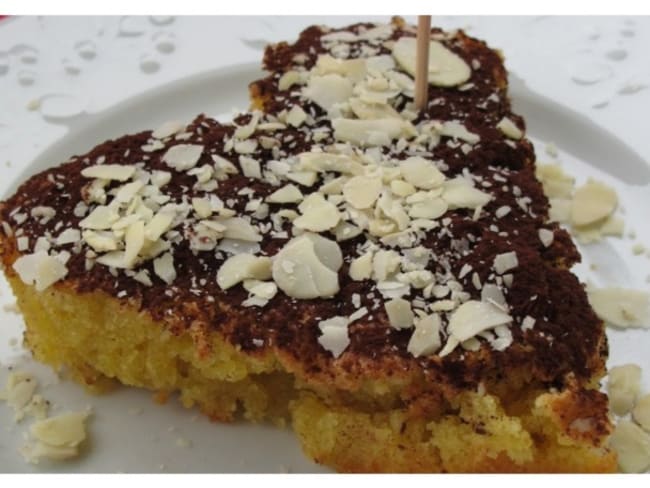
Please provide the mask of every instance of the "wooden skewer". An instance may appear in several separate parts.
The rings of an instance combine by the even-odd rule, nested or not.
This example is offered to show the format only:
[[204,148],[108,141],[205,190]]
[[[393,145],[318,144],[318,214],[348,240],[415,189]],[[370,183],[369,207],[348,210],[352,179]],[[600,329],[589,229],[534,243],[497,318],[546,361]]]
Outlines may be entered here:
[[418,19],[416,57],[415,96],[415,103],[417,111],[425,109],[428,101],[428,69],[431,17],[430,15],[420,15]]

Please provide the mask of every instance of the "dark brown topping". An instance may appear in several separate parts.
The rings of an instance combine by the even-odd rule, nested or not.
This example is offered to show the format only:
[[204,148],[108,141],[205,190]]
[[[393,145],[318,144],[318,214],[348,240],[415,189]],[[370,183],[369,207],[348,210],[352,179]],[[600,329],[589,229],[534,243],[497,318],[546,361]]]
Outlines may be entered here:
[[[345,259],[339,274],[340,291],[333,299],[295,300],[280,292],[264,307],[241,307],[248,294],[240,285],[223,291],[216,283],[216,273],[228,255],[223,252],[193,250],[185,239],[174,245],[173,253],[177,277],[170,286],[157,277],[149,260],[137,269],[147,269],[154,286],[145,286],[122,273],[97,264],[88,272],[84,250],[75,253],[72,244],[60,248],[71,251],[66,281],[82,294],[99,290],[116,297],[127,297],[177,334],[198,329],[203,333],[218,332],[250,354],[273,347],[279,355],[300,366],[312,382],[335,381],[337,385],[351,389],[359,388],[366,378],[406,374],[429,379],[419,389],[435,389],[440,382],[458,387],[493,381],[513,371],[525,371],[531,382],[561,385],[568,374],[573,374],[583,383],[603,371],[603,327],[588,304],[582,285],[566,268],[581,258],[567,233],[548,222],[548,202],[534,174],[534,152],[529,140],[509,141],[494,126],[505,115],[523,128],[523,119],[511,113],[507,97],[505,71],[496,53],[461,32],[444,43],[474,66],[471,82],[476,86],[469,91],[431,87],[429,97],[445,101],[431,107],[425,118],[461,121],[467,129],[479,135],[481,140],[466,153],[458,146],[441,143],[432,149],[431,159],[443,161],[447,178],[469,173],[478,187],[493,197],[475,221],[469,208],[447,212],[444,225],[430,231],[421,243],[435,255],[426,268],[432,272],[459,276],[465,264],[473,270],[458,280],[473,299],[480,300],[481,292],[472,281],[475,273],[482,284],[495,280],[493,262],[498,254],[515,251],[519,264],[511,273],[512,286],[503,287],[515,323],[511,328],[514,343],[504,351],[495,351],[486,343],[475,353],[459,348],[447,357],[429,356],[414,358],[406,349],[412,331],[391,329],[375,282],[350,280],[349,263],[366,239],[362,236],[339,243]],[[38,236],[56,236],[65,228],[77,228],[81,219],[73,213],[89,180],[80,172],[103,158],[105,164],[139,164],[143,169],[171,171],[173,176],[164,193],[178,201],[213,193],[239,213],[244,212],[252,190],[254,198],[263,198],[279,188],[261,180],[232,175],[209,192],[195,188],[196,177],[170,169],[162,159],[167,149],[173,144],[200,144],[205,148],[197,166],[214,164],[210,155],[217,154],[231,161],[241,170],[236,152],[225,145],[236,129],[200,115],[186,130],[186,140],[167,139],[158,150],[144,151],[152,133],[145,132],[106,142],[56,168],[50,169],[26,181],[2,207],[0,218],[29,238],[31,252]],[[253,93],[263,99],[266,112],[277,114],[299,100],[294,95],[277,89],[278,75],[294,66],[296,54],[304,54],[303,66],[309,68],[325,49],[321,43],[322,28],[312,27],[304,31],[295,45],[280,44],[266,49],[265,65],[272,75],[251,85]],[[324,118],[309,128],[284,128],[272,134],[279,142],[279,151],[258,146],[252,156],[265,168],[272,161],[310,150],[313,142],[307,139],[315,127],[330,127]],[[349,326],[350,345],[337,361],[318,344],[319,321],[336,316],[349,316],[362,305],[369,313]],[[46,222],[31,218],[17,226],[13,214],[46,205],[55,209],[56,217]],[[274,256],[288,239],[265,233],[259,255]],[[554,241],[547,249],[539,240],[538,228],[552,229]],[[16,255],[3,246],[3,261],[8,271]],[[521,330],[520,325],[527,315],[537,319],[532,330]],[[307,113],[322,115],[319,106],[303,106]],[[271,212],[296,206],[271,203]],[[234,120],[239,127],[251,120],[248,114]],[[370,26],[361,23],[345,30],[356,32]],[[396,29],[393,38],[413,33]],[[508,214],[498,218],[498,209],[508,207]],[[395,151],[395,159],[405,159],[405,154]],[[330,136],[323,143],[333,142]]]

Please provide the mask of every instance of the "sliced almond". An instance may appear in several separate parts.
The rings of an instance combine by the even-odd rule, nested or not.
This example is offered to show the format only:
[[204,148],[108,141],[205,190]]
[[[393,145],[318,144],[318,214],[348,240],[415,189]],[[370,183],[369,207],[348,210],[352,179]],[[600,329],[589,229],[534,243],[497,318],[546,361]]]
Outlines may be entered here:
[[415,329],[411,337],[407,346],[407,351],[415,357],[425,356],[433,354],[439,350],[441,346],[441,340],[440,336],[441,322],[439,314],[431,314],[423,317],[415,322]]
[[223,220],[218,223],[221,226],[225,227],[224,233],[224,237],[228,239],[234,239],[251,242],[258,242],[262,241],[262,237],[259,233],[257,228],[250,224],[246,219],[239,217],[234,217]]
[[401,137],[405,137],[410,138],[417,134],[411,123],[401,119],[391,118],[367,120],[335,118],[331,120],[335,138],[339,141],[346,142],[362,146],[386,146],[390,145],[392,141]]
[[318,234],[306,232],[301,236],[308,239],[313,243],[315,252],[322,263],[333,271],[338,271],[343,263],[343,257],[341,249],[337,243]]
[[21,256],[13,263],[12,267],[20,277],[23,282],[28,285],[34,285],[36,290],[40,292],[57,282],[63,279],[68,274],[68,269],[60,260],[44,251],[38,251],[34,253]]
[[61,246],[67,244],[78,243],[81,239],[81,232],[77,229],[70,228],[65,230],[57,237],[56,242],[56,246]]
[[106,206],[98,206],[84,219],[79,222],[79,226],[86,229],[101,230],[109,229],[119,218],[119,215],[114,208]]
[[618,201],[616,193],[613,189],[602,183],[591,180],[575,191],[571,209],[571,221],[574,225],[583,226],[599,221],[606,218],[612,214],[616,208]]
[[561,166],[554,164],[538,164],[536,167],[536,177],[542,182],[545,195],[550,198],[557,198],[568,199],[572,198],[575,182],[574,178],[564,172]]
[[89,178],[94,178],[106,180],[126,181],[134,175],[136,167],[132,165],[126,165],[106,164],[104,165],[98,165],[85,168],[81,171],[82,176]]
[[141,221],[137,221],[129,226],[125,235],[125,250],[124,261],[126,266],[130,268],[134,266],[140,252],[144,246],[145,242],[145,224]]
[[444,356],[452,351],[458,343],[463,342],[485,331],[500,325],[505,325],[512,322],[512,317],[497,307],[489,303],[470,300],[459,306],[452,314],[447,329],[450,339],[439,356]]
[[372,262],[373,262],[373,252],[366,252],[365,254],[353,260],[350,265],[349,272],[350,277],[355,281],[359,281],[368,280],[372,276],[373,268]]
[[192,198],[192,206],[198,217],[202,219],[209,218],[212,214],[212,206],[208,198],[204,197],[200,198]]
[[234,138],[241,140],[245,140],[249,138],[254,134],[260,119],[261,113],[258,111],[253,111],[249,120],[246,125],[237,127],[234,133]]
[[293,172],[290,172],[286,175],[288,179],[297,183],[304,186],[309,187],[313,185],[316,181],[317,177],[317,173],[313,171],[297,171]]
[[570,220],[572,203],[571,200],[566,199],[562,198],[550,198],[549,201],[550,205],[549,212],[549,218],[551,222],[568,223]]
[[298,105],[294,105],[288,113],[286,118],[286,122],[290,125],[294,127],[299,127],[307,120],[307,115],[302,108]]
[[518,267],[518,260],[517,255],[515,251],[510,252],[498,254],[494,259],[493,266],[497,274],[503,274],[510,270]]
[[171,181],[172,176],[170,172],[164,171],[154,170],[151,175],[151,181],[154,186],[161,188],[163,187]]
[[633,418],[642,428],[649,432],[650,432],[650,394],[646,394],[646,395],[638,399],[632,411]]
[[411,157],[399,163],[399,167],[402,175],[407,182],[418,188],[427,189],[433,189],[441,186],[445,180],[445,176],[440,172],[432,162],[420,157]]
[[105,252],[117,250],[119,246],[119,241],[113,232],[108,232],[85,230],[82,235],[84,242],[96,252]]
[[159,139],[163,139],[175,134],[179,133],[185,129],[185,125],[180,122],[176,121],[169,121],[162,124],[162,125],[152,132],[152,137]]
[[414,314],[408,301],[401,298],[398,298],[387,301],[385,304],[385,309],[389,320],[390,326],[396,329],[404,329],[412,327],[414,319]]
[[511,119],[507,117],[503,117],[499,122],[496,127],[508,138],[517,140],[523,138],[523,132]]
[[288,184],[266,197],[266,201],[270,203],[293,203],[301,201],[303,198],[303,194],[296,186],[292,184]]
[[249,254],[238,254],[227,259],[221,266],[217,273],[217,282],[220,287],[225,290],[230,288],[245,280],[253,279],[263,281],[271,278],[271,269],[272,263],[270,258],[266,257],[260,257]]
[[640,327],[645,328],[650,327],[650,294],[644,291],[612,287],[613,288],[591,289],[587,290],[589,301],[597,315],[603,320],[614,326],[624,328]]
[[442,197],[448,204],[450,209],[467,208],[474,209],[485,206],[491,199],[490,195],[473,187],[468,183],[460,182],[459,179],[455,179],[446,184]]
[[480,135],[470,132],[464,125],[457,121],[444,121],[441,126],[440,132],[442,135],[456,139],[459,139],[467,142],[471,144],[477,144],[480,140]]
[[277,293],[278,289],[276,284],[272,282],[263,281],[252,279],[247,279],[249,280],[244,280],[243,285],[246,290],[253,295],[263,299],[268,300],[272,299]]
[[378,281],[384,281],[386,280],[397,271],[401,262],[401,257],[396,251],[390,250],[381,250],[374,253],[373,260],[373,277]]
[[14,410],[14,419],[17,423],[22,420],[28,412],[27,409],[35,395],[34,394],[38,386],[38,382],[35,377],[28,373],[21,371],[17,371],[9,373],[4,390],[0,390],[0,400],[5,400],[8,406]]
[[245,156],[239,156],[239,162],[242,169],[242,173],[245,177],[257,179],[261,179],[262,175],[260,163],[259,161],[253,158]]
[[611,409],[618,415],[626,415],[633,407],[640,390],[641,368],[635,364],[627,364],[611,368],[609,372],[608,384],[607,385]]
[[153,264],[155,274],[167,284],[171,284],[175,279],[177,274],[175,269],[173,256],[169,251],[158,258],[154,259]]
[[238,174],[239,172],[238,168],[230,161],[218,155],[212,155],[212,161],[213,159],[217,179],[221,180],[226,179],[228,175],[233,174]]
[[360,58],[350,59],[339,59],[326,54],[327,55],[319,55],[313,71],[317,75],[337,74],[350,79],[354,82],[362,81],[366,73],[366,60]]
[[75,412],[73,413],[67,413],[34,423],[30,428],[30,432],[33,437],[39,441],[50,446],[63,447],[75,447],[82,443],[86,438],[85,423],[88,417],[88,412]]
[[304,97],[314,102],[326,111],[328,111],[335,105],[346,101],[353,95],[353,85],[350,80],[338,74],[327,74],[322,76],[315,75],[310,77],[307,84],[302,91]]
[[383,186],[381,178],[376,178],[364,176],[355,176],[348,180],[343,186],[343,194],[347,202],[355,208],[360,209],[365,209],[373,206],[380,194]]
[[238,140],[234,141],[233,148],[235,152],[241,155],[245,155],[252,154],[257,150],[258,144],[257,140],[253,139],[246,139],[242,140]]
[[124,257],[124,251],[112,251],[97,257],[96,262],[102,265],[112,268],[126,268]]
[[553,243],[554,237],[554,232],[548,229],[543,228],[539,228],[541,229],[538,229],[538,236],[544,247],[548,247]]
[[416,192],[415,188],[412,184],[402,180],[391,180],[390,185],[391,191],[396,195],[402,197],[406,197]]
[[286,72],[282,75],[278,81],[278,89],[282,91],[286,90],[296,84],[301,84],[303,81],[303,73],[296,71],[292,70]]
[[300,170],[313,171],[320,173],[325,172],[332,172],[355,175],[363,174],[364,171],[363,166],[349,156],[338,154],[334,154],[322,152],[305,152],[298,155]]
[[273,279],[281,290],[290,297],[301,299],[311,299],[321,297],[328,298],[336,294],[339,290],[337,270],[333,270],[321,261],[313,241],[310,237],[303,235],[293,239],[286,244],[274,258],[272,270]]
[[[460,85],[468,81],[471,76],[471,68],[462,58],[447,48],[439,42],[431,40],[429,46],[429,59],[428,64],[429,68],[428,79],[432,85],[447,87]],[[415,37],[401,37],[394,44],[392,48],[392,53],[399,66],[413,77],[415,77],[416,67],[416,41]]]
[[610,439],[610,446],[615,450],[618,455],[618,463],[622,472],[627,473],[641,473],[646,471],[650,465],[650,435],[634,423],[625,419],[621,419],[617,424],[613,434]]
[[334,229],[335,236],[337,241],[343,241],[355,238],[364,232],[359,226],[354,225],[347,222],[340,222]]
[[151,241],[157,241],[163,234],[169,230],[175,218],[175,213],[167,209],[162,209],[157,213],[153,217],[147,224],[145,228],[145,237]]
[[359,98],[351,98],[349,102],[351,109],[356,117],[360,119],[372,120],[373,119],[400,118],[402,117],[390,104],[383,104],[371,103],[364,101]]
[[120,187],[115,196],[115,200],[122,203],[127,203],[131,201],[140,191],[144,186],[144,183],[141,181],[135,181],[124,185]]
[[298,228],[315,232],[322,232],[334,228],[340,220],[340,213],[335,205],[328,201],[319,193],[313,193],[306,197],[298,207],[302,215],[294,220],[293,223]]
[[318,325],[322,335],[318,338],[319,345],[320,344],[336,358],[340,357],[340,356],[348,346],[350,342],[348,331],[349,320],[347,317],[337,316],[329,319],[320,321]]
[[444,215],[448,209],[448,204],[443,198],[433,198],[411,205],[409,212],[409,216],[415,219],[417,218],[430,219],[436,219]]
[[202,145],[186,144],[179,144],[169,148],[161,160],[172,168],[178,171],[186,171],[196,166],[203,152],[204,148]]

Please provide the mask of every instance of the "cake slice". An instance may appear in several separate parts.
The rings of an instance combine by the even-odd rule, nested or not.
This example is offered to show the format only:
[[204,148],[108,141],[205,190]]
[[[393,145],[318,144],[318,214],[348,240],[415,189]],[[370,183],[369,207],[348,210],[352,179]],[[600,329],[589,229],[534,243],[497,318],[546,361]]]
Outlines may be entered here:
[[606,447],[610,429],[606,396],[598,391],[608,350],[603,325],[589,305],[583,287],[569,269],[580,257],[567,232],[548,222],[548,203],[534,174],[535,157],[521,118],[510,111],[505,70],[498,55],[484,44],[463,34],[433,30],[429,107],[420,114],[412,110],[413,29],[397,19],[388,25],[359,24],[342,29],[308,27],[295,44],[270,45],[263,60],[269,76],[250,85],[254,109],[225,125],[201,115],[188,125],[174,124],[112,140],[29,179],[1,207],[0,251],[4,268],[26,322],[25,342],[38,360],[62,368],[90,389],[100,391],[118,383],[152,389],[163,399],[172,394],[218,421],[249,420],[291,424],[309,457],[340,471],[389,472],[449,472],[614,471],[617,457]]

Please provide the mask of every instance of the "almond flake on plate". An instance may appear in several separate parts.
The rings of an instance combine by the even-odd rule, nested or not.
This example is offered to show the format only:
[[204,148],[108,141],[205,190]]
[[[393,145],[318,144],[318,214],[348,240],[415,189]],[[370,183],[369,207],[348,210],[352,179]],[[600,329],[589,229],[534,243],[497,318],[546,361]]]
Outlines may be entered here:
[[41,458],[53,460],[64,460],[76,457],[79,453],[79,446],[87,437],[85,424],[90,412],[70,412],[36,422],[30,428],[30,435],[37,443],[23,447],[20,451],[29,462],[37,464]]
[[647,470],[650,465],[650,434],[634,423],[625,419],[619,420],[613,433],[610,439],[610,446],[618,453],[618,461],[620,469],[625,473],[641,473]]
[[622,328],[646,328],[650,327],[650,294],[644,291],[614,287],[610,288],[594,289],[588,287],[587,292],[589,301],[599,318],[614,326]]
[[626,415],[633,407],[640,390],[641,368],[635,364],[625,364],[627,365],[617,366],[610,369],[607,386],[609,395],[610,405],[613,411],[618,415]]
[[635,421],[646,431],[650,432],[650,394],[647,394],[637,400],[634,407],[632,411],[632,415]]
[[571,223],[578,226],[585,226],[604,219],[610,216],[616,208],[618,201],[616,192],[608,186],[602,183],[591,180],[584,185],[576,190],[573,199],[571,209]]

